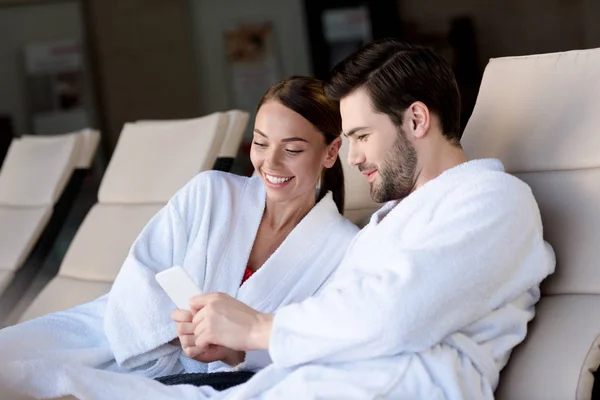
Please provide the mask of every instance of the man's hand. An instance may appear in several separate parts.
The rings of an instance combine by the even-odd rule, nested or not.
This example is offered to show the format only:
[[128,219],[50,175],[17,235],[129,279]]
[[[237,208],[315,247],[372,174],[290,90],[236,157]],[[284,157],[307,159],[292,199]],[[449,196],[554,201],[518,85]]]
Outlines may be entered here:
[[194,316],[192,322],[195,326],[194,333],[196,339],[194,345],[202,351],[206,351],[213,345],[223,346],[240,351],[268,349],[272,324],[272,315],[261,313],[236,300],[225,294],[218,293],[200,295],[191,299],[190,306],[195,310],[199,310]]
[[235,366],[243,362],[245,358],[245,351],[237,351],[223,346],[215,345],[210,345],[206,348],[202,349],[195,347],[200,352],[194,357],[190,357],[196,360],[205,363],[209,363],[217,361],[221,361],[231,366]]
[[201,362],[208,363],[216,361],[222,361],[232,366],[242,363],[245,357],[245,352],[236,351],[222,346],[212,345],[200,348],[195,345],[196,338],[194,334],[195,325],[193,323],[193,314],[188,311],[177,309],[171,313],[171,319],[177,323],[177,333],[179,341],[184,352],[188,357]]
[[201,351],[195,345],[195,340],[194,331],[195,327],[192,322],[193,318],[193,314],[189,311],[177,309],[171,313],[171,319],[177,323],[177,326],[176,330],[179,341],[184,352],[188,357],[193,358],[197,356]]

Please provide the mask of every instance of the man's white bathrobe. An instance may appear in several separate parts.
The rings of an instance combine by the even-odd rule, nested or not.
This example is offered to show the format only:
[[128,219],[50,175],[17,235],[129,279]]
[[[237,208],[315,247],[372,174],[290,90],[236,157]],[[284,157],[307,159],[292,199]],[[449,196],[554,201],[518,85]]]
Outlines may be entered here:
[[[175,323],[170,319],[170,314],[176,307],[155,281],[156,272],[181,264],[204,292],[224,292],[261,311],[271,313],[281,306],[300,301],[314,294],[330,278],[359,229],[339,214],[330,192],[305,216],[263,266],[240,287],[242,279],[265,206],[266,191],[259,177],[249,178],[212,171],[200,174],[177,193],[143,230],[133,246],[109,293],[101,298],[70,310],[55,313],[0,331],[1,361],[43,358],[121,372],[133,372],[150,377],[155,377],[184,372],[205,372],[231,368],[220,362],[205,364],[189,359],[178,346],[168,344],[176,335]],[[270,363],[268,352],[249,352],[246,365],[250,369],[258,369]]]
[[[27,391],[29,395],[55,395],[73,393],[88,399],[103,399],[108,392],[113,396],[161,399],[429,399],[492,399],[500,371],[507,363],[511,350],[525,338],[528,323],[534,316],[534,305],[539,300],[539,283],[554,270],[555,262],[553,250],[544,240],[538,208],[528,185],[503,172],[502,164],[496,160],[475,160],[450,169],[400,202],[391,202],[374,214],[368,226],[356,237],[331,282],[314,297],[279,309],[275,315],[269,350],[273,363],[243,385],[219,393],[207,387],[197,389],[189,386],[166,387],[139,376],[116,376],[108,372],[80,371],[70,365],[46,366],[43,380]],[[13,364],[22,375],[34,377],[40,365]],[[20,385],[4,377],[0,368],[0,382],[17,391]],[[60,383],[47,385],[51,375],[60,377]]]

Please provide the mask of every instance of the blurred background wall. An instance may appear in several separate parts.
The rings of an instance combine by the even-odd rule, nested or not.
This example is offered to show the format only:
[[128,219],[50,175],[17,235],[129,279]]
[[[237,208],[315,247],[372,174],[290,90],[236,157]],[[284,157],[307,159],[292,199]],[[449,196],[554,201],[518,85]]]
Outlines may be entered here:
[[[295,74],[314,75],[324,79],[335,62],[362,43],[385,36],[394,36],[432,46],[442,53],[454,66],[464,99],[463,125],[470,114],[485,64],[492,57],[551,52],[600,46],[600,2],[596,0],[224,0],[68,0],[0,0],[0,137],[51,133],[52,129],[86,124],[101,129],[103,137],[103,157],[108,160],[124,123],[141,119],[166,119],[189,118],[229,108],[243,108],[252,112],[263,91],[275,81]],[[61,45],[78,46],[80,75],[61,75],[62,91],[75,90],[75,96],[58,117],[47,115],[48,100],[38,100],[49,83],[35,74],[30,57],[47,49]],[[240,171],[247,172],[247,149],[243,144],[240,153]]]

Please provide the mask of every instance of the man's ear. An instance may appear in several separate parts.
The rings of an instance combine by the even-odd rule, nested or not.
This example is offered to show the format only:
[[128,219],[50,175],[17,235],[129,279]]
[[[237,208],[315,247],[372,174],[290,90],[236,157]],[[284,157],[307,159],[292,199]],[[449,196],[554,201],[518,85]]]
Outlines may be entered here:
[[327,150],[327,154],[323,164],[325,168],[332,168],[338,156],[341,147],[342,141],[341,137],[338,137],[328,145]]
[[417,101],[410,105],[404,113],[404,118],[405,122],[404,127],[407,133],[414,138],[421,138],[425,136],[429,129],[431,122],[431,115],[428,108],[424,103]]

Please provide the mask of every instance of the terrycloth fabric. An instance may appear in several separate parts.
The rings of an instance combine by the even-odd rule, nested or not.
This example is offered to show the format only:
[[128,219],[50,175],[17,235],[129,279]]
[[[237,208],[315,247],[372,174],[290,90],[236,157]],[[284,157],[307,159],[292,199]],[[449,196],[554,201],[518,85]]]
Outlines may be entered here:
[[[184,386],[159,389],[143,378],[129,375],[127,380],[113,383],[110,372],[72,371],[66,366],[45,370],[60,377],[63,392],[70,393],[100,381],[122,397],[143,397],[157,399],[400,399],[492,399],[499,372],[507,362],[510,352],[525,336],[528,322],[533,318],[541,281],[555,269],[554,252],[543,239],[539,211],[529,188],[521,181],[504,173],[498,160],[477,160],[455,167],[420,188],[401,202],[389,203],[372,217],[370,224],[356,237],[330,284],[312,298],[280,308],[275,315],[270,347],[273,364],[260,371],[247,383],[220,393],[204,387],[193,393]],[[21,376],[34,376],[35,361],[10,365],[20,369]],[[99,390],[89,392],[89,399],[103,399]]]
[[[498,160],[477,160],[455,167],[426,184],[400,203],[392,202],[374,215],[369,224],[355,240],[331,284],[318,296],[281,309],[275,315],[270,351],[274,365],[252,381],[257,386],[268,381],[274,394],[301,390],[305,398],[313,398],[319,393],[347,390],[348,399],[364,399],[378,395],[396,399],[492,399],[500,371],[506,365],[511,350],[525,338],[528,321],[534,317],[534,306],[539,298],[539,284],[555,267],[554,252],[544,240],[538,207],[528,186],[514,177],[504,173],[502,165]],[[243,398],[250,398],[254,393],[249,385],[240,393]],[[280,374],[284,367],[289,369],[284,378],[272,379],[271,374]]]
[[[167,343],[176,337],[175,323],[171,321],[170,314],[176,307],[155,281],[155,274],[174,265],[182,265],[204,292],[224,292],[259,310],[272,314],[280,306],[300,301],[314,294],[330,277],[342,259],[346,248],[359,229],[340,215],[330,193],[323,198],[295,228],[262,267],[240,286],[250,252],[264,211],[266,194],[259,177],[249,178],[214,171],[201,174],[182,189],[148,224],[135,242],[109,294],[90,303],[23,323],[0,331],[0,345],[3,361],[42,358],[120,372],[131,372],[151,377],[156,377],[183,372],[208,372],[232,369],[219,361],[208,365],[189,359],[178,347]],[[267,352],[248,352],[246,365],[254,371],[271,362]]]

